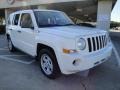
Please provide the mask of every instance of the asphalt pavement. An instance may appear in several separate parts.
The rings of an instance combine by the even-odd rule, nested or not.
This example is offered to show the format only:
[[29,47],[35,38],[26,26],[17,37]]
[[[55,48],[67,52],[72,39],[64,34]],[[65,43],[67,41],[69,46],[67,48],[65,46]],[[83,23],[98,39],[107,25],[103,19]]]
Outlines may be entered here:
[[[78,73],[70,75],[63,75],[59,78],[54,80],[51,80],[47,78],[41,73],[38,62],[33,58],[20,51],[16,51],[15,53],[10,53],[7,47],[7,43],[6,39],[4,35],[0,35],[0,90],[120,90],[120,69],[117,65],[117,62],[114,53],[112,55],[110,59],[106,62],[90,70],[88,77],[84,77],[79,74],[81,73]],[[117,47],[118,52],[120,52],[120,38],[112,37],[112,40],[115,45],[116,49]]]

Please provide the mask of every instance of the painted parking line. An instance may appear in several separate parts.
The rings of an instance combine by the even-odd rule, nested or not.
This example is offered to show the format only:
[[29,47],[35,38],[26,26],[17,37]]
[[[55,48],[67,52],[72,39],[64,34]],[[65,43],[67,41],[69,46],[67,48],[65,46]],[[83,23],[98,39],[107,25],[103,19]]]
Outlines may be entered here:
[[0,55],[1,56],[27,56],[29,55],[24,55],[20,54],[22,55]]
[[[0,59],[3,60],[12,61],[21,63],[26,64],[33,64],[31,63],[35,62],[35,60],[25,61],[23,60],[22,62],[22,59],[16,59],[11,57],[11,56],[16,57],[22,57],[27,56],[29,55],[21,54],[6,54],[8,55],[4,54],[6,55],[0,55]],[[8,51],[9,53],[9,51],[8,47],[2,47],[4,48],[0,48],[1,53],[3,51]]]
[[8,46],[4,46],[6,47],[2,47],[4,48],[8,48]]
[[29,65],[29,64],[33,64],[32,63],[36,61],[34,60],[32,60],[28,62],[26,61],[22,61],[19,59],[15,59],[1,55],[0,54],[0,59],[4,60],[17,62]]
[[7,48],[0,48],[0,50],[10,50]]

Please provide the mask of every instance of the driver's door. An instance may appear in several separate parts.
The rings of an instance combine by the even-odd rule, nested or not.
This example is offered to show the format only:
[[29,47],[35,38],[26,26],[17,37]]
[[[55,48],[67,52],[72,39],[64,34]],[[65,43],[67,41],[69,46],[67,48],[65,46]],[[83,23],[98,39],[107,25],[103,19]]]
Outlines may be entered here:
[[22,45],[22,47],[20,47],[21,50],[33,56],[34,56],[35,52],[35,37],[34,24],[32,19],[32,15],[29,13],[22,13],[20,21],[20,25],[21,29],[20,30],[20,38],[21,40],[20,41]]

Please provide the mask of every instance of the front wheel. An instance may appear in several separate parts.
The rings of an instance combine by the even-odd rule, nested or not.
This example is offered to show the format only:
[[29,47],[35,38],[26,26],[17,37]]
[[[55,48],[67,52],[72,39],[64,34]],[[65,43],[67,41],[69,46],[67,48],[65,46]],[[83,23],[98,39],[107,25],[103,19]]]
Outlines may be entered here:
[[42,71],[44,75],[51,79],[56,79],[60,74],[60,70],[58,65],[57,60],[54,53],[51,51],[47,49],[43,49],[41,50],[40,50],[39,55],[38,59],[39,57],[41,71]]

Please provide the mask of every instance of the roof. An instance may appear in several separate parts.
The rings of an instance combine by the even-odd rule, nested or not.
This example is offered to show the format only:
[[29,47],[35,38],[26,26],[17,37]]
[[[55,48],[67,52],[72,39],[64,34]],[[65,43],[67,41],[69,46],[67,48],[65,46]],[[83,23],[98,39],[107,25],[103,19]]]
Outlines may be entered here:
[[55,12],[62,12],[58,10],[54,10],[44,9],[26,9],[24,10],[19,10],[12,13],[16,13],[25,12],[38,11],[45,11],[48,12],[46,11]]

